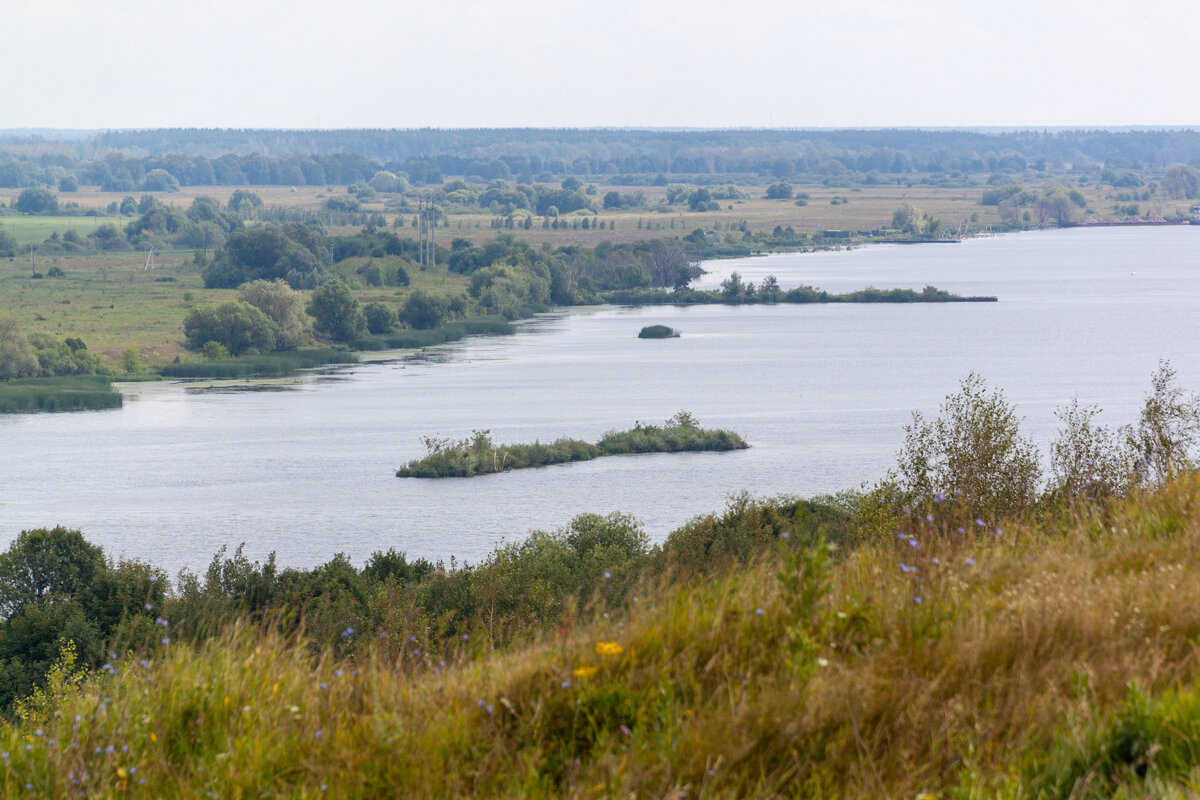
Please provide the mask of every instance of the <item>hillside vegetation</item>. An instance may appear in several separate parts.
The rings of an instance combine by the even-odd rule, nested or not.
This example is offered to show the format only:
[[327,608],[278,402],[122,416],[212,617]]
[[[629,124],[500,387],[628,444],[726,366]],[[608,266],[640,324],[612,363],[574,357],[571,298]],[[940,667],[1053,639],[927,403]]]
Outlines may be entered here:
[[[1200,401],[1179,391],[1166,364],[1156,373],[1140,419],[1118,432],[1094,427],[1094,409],[1066,408],[1048,481],[1004,397],[970,375],[932,421],[915,415],[895,473],[871,490],[808,501],[735,497],[724,511],[695,519],[654,547],[629,517],[582,515],[561,531],[534,533],[473,566],[435,565],[381,552],[359,571],[341,557],[311,571],[283,570],[219,554],[204,577],[183,575],[175,588],[146,564],[107,562],[73,531],[27,531],[0,560],[1,642],[10,683],[16,646],[57,618],[64,619],[53,664],[0,727],[0,778],[8,795],[383,797],[1189,797],[1200,774],[1200,696],[1195,685],[1200,631],[1200,475],[1194,472]],[[89,653],[88,625],[111,631],[102,650]],[[30,563],[57,579],[28,583]]]

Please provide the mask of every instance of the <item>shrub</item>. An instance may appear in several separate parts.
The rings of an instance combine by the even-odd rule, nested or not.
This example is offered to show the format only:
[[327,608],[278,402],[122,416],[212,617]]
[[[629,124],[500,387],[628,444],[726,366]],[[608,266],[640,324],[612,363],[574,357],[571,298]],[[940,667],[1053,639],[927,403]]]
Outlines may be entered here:
[[992,520],[1023,513],[1036,501],[1041,475],[1038,453],[1032,442],[1020,435],[1018,417],[999,391],[989,391],[982,377],[972,373],[961,382],[959,393],[947,396],[935,420],[929,423],[918,413],[914,413],[912,422],[905,427],[905,441],[898,462],[900,488],[913,504],[922,505],[951,499],[973,516]]
[[184,320],[184,328],[188,346],[197,351],[210,341],[222,344],[232,356],[250,352],[266,352],[274,349],[277,327],[269,317],[256,307],[242,300],[237,300],[215,305],[201,305],[189,311]]

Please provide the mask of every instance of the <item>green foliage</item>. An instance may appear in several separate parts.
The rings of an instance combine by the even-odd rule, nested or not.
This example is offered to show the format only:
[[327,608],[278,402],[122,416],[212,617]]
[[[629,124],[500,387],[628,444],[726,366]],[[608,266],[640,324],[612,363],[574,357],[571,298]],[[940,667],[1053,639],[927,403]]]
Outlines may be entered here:
[[0,413],[24,413],[107,409],[121,407],[123,402],[122,393],[112,390],[111,379],[105,375],[87,375],[81,376],[42,378],[27,378],[19,380],[0,381]]
[[214,361],[218,361],[230,358],[230,353],[227,347],[223,344],[219,342],[210,340],[205,343],[200,351],[205,358]]
[[306,312],[304,299],[301,294],[295,291],[281,278],[270,282],[263,280],[252,281],[239,287],[239,297],[259,309],[271,319],[276,328],[276,350],[290,350],[308,343],[312,337],[312,320]]
[[211,341],[223,345],[231,355],[269,352],[275,348],[277,325],[259,309],[243,300],[237,300],[215,305],[201,305],[190,310],[184,320],[184,329],[188,347],[198,351]]
[[21,333],[17,320],[13,318],[0,316],[0,380],[29,377],[40,373],[40,365],[36,353],[26,337]]
[[28,214],[40,214],[50,215],[58,213],[58,199],[52,191],[43,187],[30,187],[21,191],[13,205],[18,212]]
[[1146,396],[1138,421],[1127,430],[1127,441],[1137,479],[1145,488],[1161,487],[1184,471],[1195,469],[1197,462],[1196,448],[1200,443],[1200,394],[1187,395],[1175,382],[1176,372],[1169,362],[1161,361],[1151,380],[1151,390]]
[[372,334],[379,335],[391,332],[399,322],[396,312],[390,307],[381,302],[376,301],[368,304],[364,307],[363,312],[367,329]]
[[749,447],[738,435],[729,431],[700,429],[690,413],[681,411],[662,427],[637,424],[633,431],[609,432],[595,445],[578,440],[561,438],[549,444],[494,445],[488,430],[474,431],[471,437],[461,440],[425,438],[427,456],[412,461],[397,471],[397,477],[467,477],[575,461],[584,461],[604,456],[646,453],[697,451],[727,451]]
[[[192,360],[169,364],[160,368],[160,372],[164,377],[183,378],[228,379],[258,377],[281,377],[294,374],[300,370],[331,364],[355,363],[358,357],[344,350],[304,349],[233,358],[228,358],[228,352],[221,353],[219,343],[213,343],[214,360]],[[206,344],[204,350],[206,357],[210,349]]]
[[1020,435],[1018,418],[999,390],[989,391],[985,381],[973,372],[962,380],[958,394],[947,396],[935,420],[928,423],[920,413],[914,413],[912,422],[905,427],[905,442],[898,459],[898,484],[914,506],[920,508],[947,501],[960,508],[969,516],[989,520],[1017,516],[1030,509],[1037,500],[1041,473],[1038,454],[1032,442]]
[[668,326],[655,324],[655,325],[643,327],[639,333],[637,338],[648,339],[656,339],[677,338],[680,336],[680,332]]
[[445,297],[419,289],[410,293],[406,299],[399,313],[399,320],[414,329],[423,330],[436,328],[442,324],[450,312],[449,303]]
[[123,352],[120,363],[122,371],[128,374],[140,372],[143,368],[143,364],[139,353],[136,347],[131,346]]
[[322,248],[319,237],[311,230],[301,225],[290,225],[280,228],[270,224],[233,231],[222,249],[204,273],[205,286],[209,288],[234,288],[247,281],[284,279],[294,288],[310,288],[316,281],[320,268],[318,254]]
[[789,184],[784,182],[780,182],[769,185],[766,190],[766,197],[769,199],[791,199],[793,196],[793,187]]
[[339,280],[331,280],[322,284],[314,290],[306,309],[313,319],[316,331],[332,341],[348,342],[361,335],[366,329],[366,322],[357,300],[346,283]]

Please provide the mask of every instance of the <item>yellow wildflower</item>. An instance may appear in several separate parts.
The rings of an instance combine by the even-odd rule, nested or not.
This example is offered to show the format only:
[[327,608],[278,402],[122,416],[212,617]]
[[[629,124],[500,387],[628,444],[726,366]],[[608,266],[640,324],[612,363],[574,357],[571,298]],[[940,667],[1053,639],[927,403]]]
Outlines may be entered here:
[[608,656],[623,654],[623,647],[619,644],[615,642],[602,642],[597,643],[595,647],[596,653],[603,656]]
[[584,666],[574,669],[573,674],[578,678],[586,678],[595,674],[598,670],[598,668],[594,666]]

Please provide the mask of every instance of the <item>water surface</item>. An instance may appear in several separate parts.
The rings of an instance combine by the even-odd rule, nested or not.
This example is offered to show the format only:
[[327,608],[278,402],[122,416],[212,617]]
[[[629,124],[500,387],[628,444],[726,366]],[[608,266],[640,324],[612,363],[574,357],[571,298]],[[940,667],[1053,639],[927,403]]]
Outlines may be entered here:
[[[580,512],[629,511],[656,540],[694,515],[719,509],[731,492],[814,495],[877,480],[892,464],[912,410],[931,413],[964,375],[976,370],[1017,404],[1029,435],[1044,443],[1055,431],[1054,409],[1074,397],[1104,406],[1113,422],[1133,419],[1159,358],[1170,358],[1188,388],[1200,389],[1200,230],[1174,227],[1052,231],[973,240],[956,245],[880,246],[848,251],[713,262],[701,284],[714,286],[733,269],[755,281],[774,273],[784,288],[809,283],[832,291],[932,285],[962,294],[997,295],[995,304],[768,306],[623,309],[606,307],[558,312],[527,322],[517,336],[472,338],[415,356],[270,383],[271,392],[176,383],[126,385],[126,407],[104,412],[0,417],[0,539],[9,540],[24,528],[62,524],[81,529],[111,554],[146,559],[171,569],[203,569],[219,546],[242,543],[253,558],[275,551],[283,565],[312,566],[341,551],[359,563],[375,550],[395,547],[418,557],[480,559],[500,538],[519,539],[531,528],[558,528]],[[752,449],[728,453],[624,457],[468,479],[396,479],[393,469],[424,452],[422,436],[462,437],[487,428],[498,442],[546,441],[563,435],[590,440],[638,421],[661,422],[682,408],[692,411],[704,425],[734,428],[750,442]],[[639,340],[639,328],[657,322],[683,330],[679,340]]]

